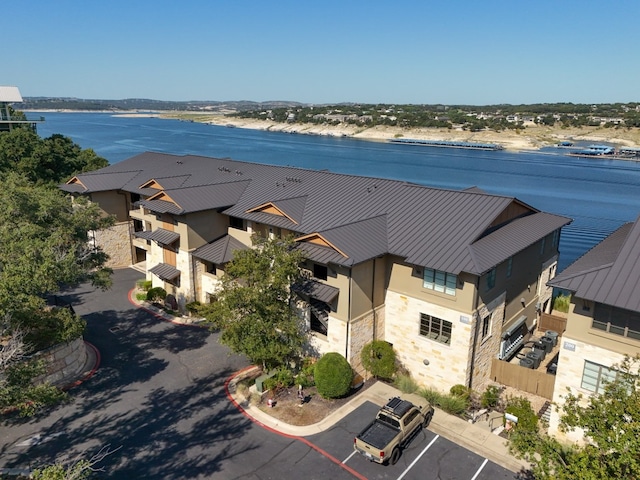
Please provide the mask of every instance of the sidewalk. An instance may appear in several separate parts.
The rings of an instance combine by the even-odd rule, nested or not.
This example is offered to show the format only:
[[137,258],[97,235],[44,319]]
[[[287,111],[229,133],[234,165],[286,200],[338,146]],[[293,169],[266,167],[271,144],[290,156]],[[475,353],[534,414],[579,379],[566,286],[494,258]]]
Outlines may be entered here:
[[[433,432],[501,466],[514,472],[518,472],[529,467],[527,463],[514,457],[509,454],[505,439],[492,433],[487,429],[471,423],[436,408],[435,413],[429,428]],[[350,402],[316,424],[305,426],[293,426],[272,417],[254,405],[250,405],[244,398],[239,398],[235,391],[235,378],[228,384],[228,392],[239,407],[250,417],[255,421],[282,434],[297,436],[308,436],[316,434],[328,429],[367,401],[383,406],[390,398],[402,394],[399,390],[382,382],[377,382],[358,395]]]

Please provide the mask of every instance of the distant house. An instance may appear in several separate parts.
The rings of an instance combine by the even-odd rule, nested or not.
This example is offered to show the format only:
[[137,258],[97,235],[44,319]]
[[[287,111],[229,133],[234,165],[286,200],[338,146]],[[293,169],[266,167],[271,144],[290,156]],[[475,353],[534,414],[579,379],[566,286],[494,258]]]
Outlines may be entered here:
[[302,266],[313,279],[300,291],[300,314],[309,331],[309,346],[318,353],[333,351],[343,354],[358,372],[363,373],[359,355],[364,345],[377,338],[392,344],[400,360],[419,383],[445,390],[458,383],[478,388],[490,381],[492,358],[508,356],[527,333],[533,329],[541,312],[550,311],[551,289],[546,284],[555,274],[561,228],[571,220],[540,211],[514,198],[487,194],[475,188],[463,191],[443,190],[400,181],[202,157],[145,153],[99,170],[74,177],[60,188],[74,195],[85,195],[119,220],[109,231],[95,232],[95,239],[111,257],[112,265],[137,265],[153,283],[176,296],[180,309],[193,300],[208,302],[216,292],[218,282],[235,251],[251,247],[251,234],[273,237],[293,236],[307,259]]
[[43,116],[38,120],[27,120],[25,117],[12,115],[10,105],[17,103],[22,103],[23,100],[18,87],[12,86],[0,86],[0,132],[12,130],[18,126],[26,125],[35,132],[36,130],[37,123],[44,121]]
[[[632,356],[640,352],[640,216],[635,222],[625,224],[580,258],[548,283],[552,286],[572,293],[566,328],[561,344],[553,401],[560,404],[568,389],[575,394],[589,395],[602,392],[605,384],[616,375],[614,366],[622,361],[625,354]],[[550,420],[550,433],[557,436],[563,436],[558,429],[559,416],[554,410]],[[582,432],[575,432],[566,436],[570,440],[580,440]]]

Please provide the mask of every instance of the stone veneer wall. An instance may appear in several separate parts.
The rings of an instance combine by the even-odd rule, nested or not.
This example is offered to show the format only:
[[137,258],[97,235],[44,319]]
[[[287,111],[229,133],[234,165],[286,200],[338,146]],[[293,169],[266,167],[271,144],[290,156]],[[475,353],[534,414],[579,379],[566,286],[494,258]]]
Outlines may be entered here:
[[129,222],[121,222],[107,229],[104,229],[94,232],[94,236],[97,246],[101,247],[103,251],[109,255],[109,259],[106,263],[106,267],[124,267],[132,264],[132,249],[130,237],[130,229]]
[[[501,339],[502,323],[505,315],[506,301],[506,291],[489,304],[479,308],[477,320],[474,322],[481,322],[477,325],[472,325],[473,330],[477,328],[477,333],[475,359],[469,353],[468,360],[468,376],[471,371],[471,361],[474,362],[473,369],[472,388],[478,391],[483,391],[491,380],[491,374],[492,360],[498,355]],[[480,338],[482,334],[482,321],[487,315],[491,315],[489,334],[484,339]],[[468,380],[463,384],[468,385]]]
[[[472,323],[468,316],[458,311],[389,291],[386,296],[385,331],[384,339],[392,344],[397,353],[398,360],[411,372],[414,379],[419,385],[448,392],[451,386],[458,384],[465,384],[467,377],[467,366],[471,348]],[[428,314],[452,322],[452,336],[449,346],[419,335],[420,313]],[[428,360],[429,364],[425,365],[423,360]]]
[[364,346],[375,339],[382,339],[385,331],[379,329],[384,327],[384,321],[385,307],[378,307],[374,312],[370,312],[351,321],[350,325],[349,340],[349,358],[347,359],[356,373],[367,379],[367,373],[362,365],[361,358],[361,352]]
[[69,342],[59,344],[42,351],[35,354],[33,358],[44,360],[47,372],[45,375],[38,377],[33,381],[36,383],[42,383],[47,382],[55,385],[59,385],[64,381],[81,374],[86,363],[88,354],[86,345],[83,338],[80,337]]
[[[567,393],[567,387],[574,394],[582,393],[585,398],[584,403],[586,404],[592,392],[581,388],[585,360],[607,367],[622,363],[623,355],[609,350],[566,337],[562,337],[553,397],[553,403],[559,405],[563,404],[563,398]],[[562,441],[583,442],[582,430],[577,430],[573,432],[564,433],[559,430],[559,419],[560,415],[553,407],[549,423],[549,434]]]

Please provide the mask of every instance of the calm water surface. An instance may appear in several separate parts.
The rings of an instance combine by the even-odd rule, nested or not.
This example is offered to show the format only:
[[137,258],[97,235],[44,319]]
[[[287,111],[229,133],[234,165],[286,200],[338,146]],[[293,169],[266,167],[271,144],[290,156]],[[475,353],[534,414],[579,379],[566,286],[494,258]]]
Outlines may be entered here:
[[460,189],[476,186],[491,193],[515,197],[541,210],[567,216],[575,220],[562,232],[560,271],[625,222],[635,220],[640,213],[640,162],[570,157],[552,149],[544,152],[524,153],[481,151],[392,144],[351,139],[257,131],[154,118],[129,118],[100,113],[48,113],[44,113],[46,121],[37,128],[43,138],[58,132],[71,138],[83,148],[91,148],[114,164],[144,151],[154,151],[175,154],[193,154],[277,165],[285,165],[315,169],[325,169],[341,173],[398,179],[443,188]]

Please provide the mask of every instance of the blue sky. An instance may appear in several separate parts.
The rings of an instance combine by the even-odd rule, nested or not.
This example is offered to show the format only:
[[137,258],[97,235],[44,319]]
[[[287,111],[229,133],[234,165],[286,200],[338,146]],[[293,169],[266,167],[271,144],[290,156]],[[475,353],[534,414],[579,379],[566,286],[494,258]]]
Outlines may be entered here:
[[311,103],[360,102],[364,103],[473,104],[560,102],[596,103],[640,101],[640,0],[421,0],[259,1],[245,0],[112,0],[104,1],[68,0],[21,0],[6,3],[3,8],[3,37],[1,85],[17,85],[23,96],[56,96],[104,99],[145,98],[164,100],[289,100]]

